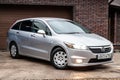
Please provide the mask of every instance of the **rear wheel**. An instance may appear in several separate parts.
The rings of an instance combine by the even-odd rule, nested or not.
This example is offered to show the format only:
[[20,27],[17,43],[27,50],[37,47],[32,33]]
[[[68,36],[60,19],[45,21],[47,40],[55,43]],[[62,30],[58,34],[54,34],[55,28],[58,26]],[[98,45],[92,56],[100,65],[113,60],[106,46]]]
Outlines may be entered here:
[[17,45],[14,43],[13,42],[10,46],[10,54],[12,58],[19,58],[21,56],[19,54]]
[[51,61],[54,67],[58,69],[63,69],[67,68],[67,56],[66,52],[62,49],[61,48],[57,48],[53,51],[52,55],[53,53],[52,58],[52,60]]

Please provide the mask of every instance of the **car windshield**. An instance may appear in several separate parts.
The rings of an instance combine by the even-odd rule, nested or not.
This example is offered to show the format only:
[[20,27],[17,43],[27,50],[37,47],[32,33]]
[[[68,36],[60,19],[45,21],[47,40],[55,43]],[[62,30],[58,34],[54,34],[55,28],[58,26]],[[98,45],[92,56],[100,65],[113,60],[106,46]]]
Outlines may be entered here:
[[76,34],[85,33],[89,33],[91,32],[84,27],[77,23],[72,21],[62,20],[49,20],[47,21],[50,26],[56,33],[61,34]]

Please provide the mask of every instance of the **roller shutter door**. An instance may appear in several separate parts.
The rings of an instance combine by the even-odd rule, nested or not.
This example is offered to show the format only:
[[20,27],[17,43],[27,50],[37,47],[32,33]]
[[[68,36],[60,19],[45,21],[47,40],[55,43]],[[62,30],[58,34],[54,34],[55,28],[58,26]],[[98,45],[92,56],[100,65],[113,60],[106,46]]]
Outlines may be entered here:
[[43,6],[45,5],[41,6],[37,5],[38,6],[33,5],[35,6],[29,5],[0,5],[0,49],[6,49],[6,40],[7,32],[10,27],[16,20],[24,18],[35,17],[58,17],[63,18],[72,19],[72,14],[73,16],[72,12],[72,10],[73,12],[72,7],[68,6],[70,7],[66,6],[67,7],[63,6],[65,7],[61,6]]

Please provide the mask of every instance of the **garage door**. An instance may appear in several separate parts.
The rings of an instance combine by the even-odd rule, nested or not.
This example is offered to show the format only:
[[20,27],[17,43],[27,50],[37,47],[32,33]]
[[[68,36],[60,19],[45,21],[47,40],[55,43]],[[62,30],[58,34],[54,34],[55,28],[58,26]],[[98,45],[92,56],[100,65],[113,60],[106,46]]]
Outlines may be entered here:
[[7,32],[9,28],[16,20],[24,18],[35,17],[58,17],[63,18],[72,19],[72,14],[73,16],[72,12],[72,10],[73,12],[72,7],[55,6],[38,6],[22,5],[0,5],[0,49],[6,49],[6,40]]

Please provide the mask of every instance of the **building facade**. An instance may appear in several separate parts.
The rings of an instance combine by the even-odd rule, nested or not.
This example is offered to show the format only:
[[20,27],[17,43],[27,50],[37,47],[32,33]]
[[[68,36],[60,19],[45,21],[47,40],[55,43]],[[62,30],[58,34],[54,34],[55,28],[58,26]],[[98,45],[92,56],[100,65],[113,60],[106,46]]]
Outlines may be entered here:
[[16,20],[24,18],[35,17],[57,17],[70,19],[75,21],[86,27],[93,32],[98,34],[104,37],[109,38],[109,34],[108,19],[108,0],[0,0],[0,49],[6,49],[6,42],[7,32],[10,27]]

